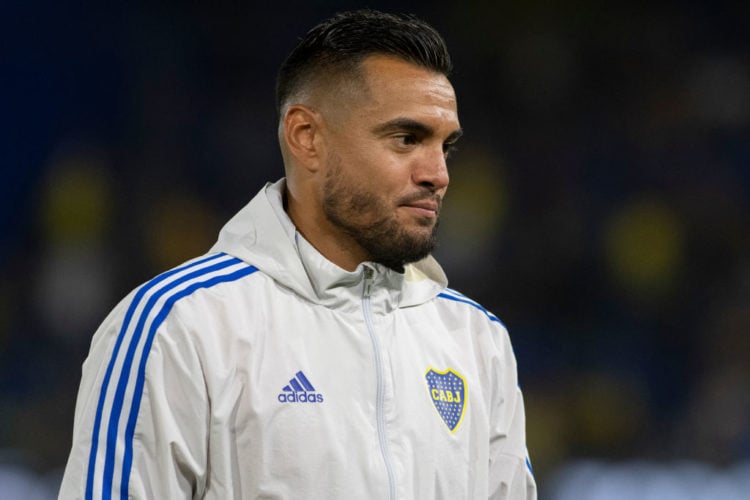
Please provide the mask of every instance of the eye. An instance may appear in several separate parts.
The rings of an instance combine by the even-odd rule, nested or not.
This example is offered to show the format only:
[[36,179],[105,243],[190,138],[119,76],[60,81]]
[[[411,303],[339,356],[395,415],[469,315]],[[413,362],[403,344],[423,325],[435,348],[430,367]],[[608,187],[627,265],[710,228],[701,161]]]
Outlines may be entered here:
[[400,134],[393,136],[393,138],[399,146],[412,146],[418,144],[418,138],[413,134]]

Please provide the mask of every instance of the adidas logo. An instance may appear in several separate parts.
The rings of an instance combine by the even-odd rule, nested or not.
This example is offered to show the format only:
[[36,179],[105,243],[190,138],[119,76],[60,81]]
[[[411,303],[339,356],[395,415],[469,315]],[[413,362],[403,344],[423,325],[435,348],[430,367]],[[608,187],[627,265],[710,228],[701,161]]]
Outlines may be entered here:
[[281,392],[276,399],[283,403],[322,403],[324,400],[322,394],[316,393],[314,387],[307,378],[302,371],[298,371],[294,378],[290,379],[289,384],[283,387]]

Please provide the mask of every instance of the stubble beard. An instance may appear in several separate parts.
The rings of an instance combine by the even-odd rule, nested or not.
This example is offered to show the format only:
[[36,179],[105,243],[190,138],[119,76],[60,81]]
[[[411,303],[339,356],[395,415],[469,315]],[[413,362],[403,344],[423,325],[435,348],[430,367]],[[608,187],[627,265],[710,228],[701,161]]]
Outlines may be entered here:
[[[431,220],[425,219],[418,222],[426,228],[432,225],[431,230],[419,231],[409,231],[399,222],[392,208],[388,207],[374,194],[364,189],[348,184],[339,161],[328,171],[325,181],[323,197],[323,210],[328,221],[348,235],[362,248],[368,253],[368,260],[381,264],[398,272],[403,272],[405,264],[418,261],[429,255],[436,246],[437,221],[433,224]],[[433,197],[428,193],[420,193],[415,199]]]

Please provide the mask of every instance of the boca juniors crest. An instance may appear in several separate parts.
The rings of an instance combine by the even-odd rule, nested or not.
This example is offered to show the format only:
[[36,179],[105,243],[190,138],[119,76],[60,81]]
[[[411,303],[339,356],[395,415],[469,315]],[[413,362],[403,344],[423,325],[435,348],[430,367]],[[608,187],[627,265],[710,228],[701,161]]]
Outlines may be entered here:
[[463,418],[466,406],[467,387],[464,378],[457,372],[450,368],[443,371],[438,371],[431,368],[424,374],[427,381],[430,397],[437,411],[450,431],[454,434],[460,425]]

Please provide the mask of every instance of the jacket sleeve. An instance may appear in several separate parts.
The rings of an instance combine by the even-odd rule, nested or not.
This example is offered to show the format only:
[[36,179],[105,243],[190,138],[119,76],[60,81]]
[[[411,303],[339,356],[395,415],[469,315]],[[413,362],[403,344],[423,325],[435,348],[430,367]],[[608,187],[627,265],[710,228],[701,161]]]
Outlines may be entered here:
[[187,334],[187,330],[172,313],[149,336],[149,322],[145,320],[140,335],[136,335],[138,322],[127,320],[128,298],[103,323],[94,336],[89,354],[84,364],[76,407],[72,447],[61,485],[59,499],[102,498],[104,491],[111,491],[111,498],[150,499],[154,498],[189,499],[202,494],[206,474],[208,402],[199,359]]
[[507,332],[504,327],[498,325],[500,330],[497,343],[498,351],[492,362],[492,375],[497,385],[492,395],[489,475],[489,495],[490,499],[535,500],[537,496],[536,485],[526,447],[525,416],[523,398],[518,382],[516,361]]

